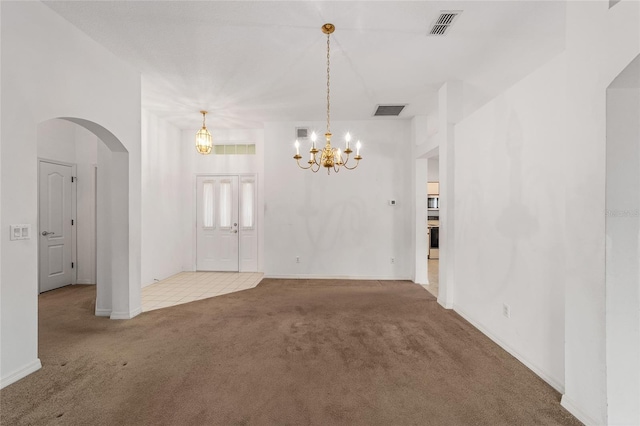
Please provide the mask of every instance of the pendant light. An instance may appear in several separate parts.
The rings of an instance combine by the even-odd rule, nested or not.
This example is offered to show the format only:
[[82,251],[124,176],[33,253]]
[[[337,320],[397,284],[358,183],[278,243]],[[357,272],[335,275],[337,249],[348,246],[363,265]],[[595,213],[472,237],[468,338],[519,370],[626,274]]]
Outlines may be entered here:
[[200,154],[205,155],[210,154],[212,150],[213,144],[212,137],[209,131],[207,130],[205,122],[205,116],[207,113],[207,111],[199,111],[203,116],[203,123],[202,127],[196,134],[196,144],[195,142],[196,149]]

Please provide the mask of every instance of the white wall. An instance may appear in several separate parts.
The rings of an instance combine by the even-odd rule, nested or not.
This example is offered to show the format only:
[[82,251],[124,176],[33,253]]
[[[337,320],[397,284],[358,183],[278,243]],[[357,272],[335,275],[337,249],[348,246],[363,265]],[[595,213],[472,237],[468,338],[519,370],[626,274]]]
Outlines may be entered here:
[[143,286],[151,284],[156,280],[161,280],[182,271],[182,243],[184,239],[183,225],[184,221],[182,201],[184,182],[187,177],[183,174],[182,163],[182,132],[177,128],[147,111],[142,110],[142,249],[141,272]]
[[[324,124],[320,122],[310,123],[282,122],[265,124],[265,274],[274,277],[333,277],[395,279],[408,279],[414,275],[413,228],[414,209],[411,165],[413,161],[411,122],[406,120],[373,120],[352,122],[332,122],[333,145],[344,148],[343,135],[348,131],[363,143],[361,165],[354,171],[345,170],[328,176],[324,169],[315,174],[308,170],[299,169],[293,157],[295,150],[293,145],[295,127],[309,127],[323,134]],[[306,146],[300,148],[303,161],[308,150]],[[397,203],[394,207],[388,204],[389,199],[395,199]],[[300,257],[300,263],[296,263],[296,257]]]
[[[3,129],[2,128],[2,121],[3,103],[0,95],[0,200],[4,200],[2,188],[4,183],[4,170],[2,166],[2,147],[1,138]],[[3,31],[2,30],[2,8],[0,4],[0,86],[1,88],[2,76],[3,73],[1,49]],[[3,270],[2,265],[3,240],[0,240],[0,297],[4,289],[2,285]],[[0,387],[2,387],[4,380],[2,379],[4,376],[1,361],[0,362]],[[31,368],[27,367],[27,370],[34,370],[40,366],[38,362],[31,362]],[[3,331],[2,324],[5,318],[0,311],[0,333]],[[0,204],[0,224],[4,226],[3,218],[4,214]],[[3,352],[4,354],[3,341],[0,334],[0,356]],[[23,375],[29,374],[23,367]],[[3,307],[0,299],[0,309]],[[2,236],[1,231],[0,232],[0,236]]]
[[455,256],[456,245],[455,240],[455,230],[456,222],[455,217],[456,205],[454,201],[456,196],[455,189],[456,166],[455,150],[456,146],[454,126],[462,120],[463,102],[463,84],[459,81],[449,81],[441,86],[438,93],[438,132],[434,137],[438,145],[439,167],[439,246],[438,303],[449,309],[453,308],[455,292],[455,277],[456,273]]
[[264,271],[264,231],[265,227],[264,216],[264,131],[260,129],[219,129],[209,128],[215,144],[256,144],[256,155],[217,155],[213,153],[208,155],[199,154],[195,148],[195,134],[200,129],[186,130],[182,131],[182,170],[183,178],[182,195],[183,221],[182,230],[184,237],[181,244],[182,256],[182,268],[186,271],[192,271],[196,269],[196,201],[195,197],[196,185],[196,175],[203,174],[255,174],[257,178],[257,193],[258,259],[258,271]]
[[427,154],[418,151],[426,144],[428,133],[428,128],[429,120],[427,116],[414,116],[411,121],[411,140],[412,156],[415,160],[411,172],[412,190],[414,194],[414,206],[412,216],[412,222],[413,224],[411,232],[413,236],[411,247],[414,254],[412,280],[416,283],[424,285],[429,283],[428,278],[428,269],[426,260],[428,251],[427,240],[427,220],[426,203],[427,197],[425,189],[427,186],[427,166],[428,162],[426,158],[421,157]]
[[412,243],[412,248],[415,254],[414,261],[414,272],[411,278],[413,282],[424,285],[429,284],[428,275],[428,263],[427,261],[429,248],[428,227],[427,229],[428,214],[432,213],[427,211],[427,159],[416,159],[412,174],[414,184],[413,189],[415,201],[415,208],[412,217],[414,225],[411,231],[414,237]]
[[[559,57],[534,72],[456,125],[455,172],[456,272],[454,308],[562,392],[564,381],[564,334],[561,326],[564,315],[564,262],[563,243],[564,157],[554,151],[564,142],[564,57]],[[510,306],[512,318],[503,317],[503,303]]]
[[125,215],[126,220],[121,222],[112,238],[124,243],[126,259],[113,259],[116,265],[125,264],[124,279],[118,281],[123,299],[116,302],[123,314],[131,315],[139,308],[140,210],[140,75],[40,2],[1,2],[1,48],[2,160],[2,222],[0,226],[2,251],[1,284],[1,339],[0,386],[4,386],[40,368],[37,349],[37,239],[9,241],[9,224],[31,224],[33,230],[37,221],[37,127],[39,123],[58,117],[80,117],[109,129],[128,151],[127,168],[118,172],[128,178],[126,197],[115,216]]
[[97,137],[82,127],[65,120],[53,119],[38,124],[37,141],[38,147],[37,152],[38,158],[53,160],[76,165],[76,195],[77,199],[76,208],[76,239],[75,260],[77,277],[75,283],[84,284],[96,284],[95,269],[96,255],[95,238],[96,233],[95,222],[95,167],[97,163]]
[[77,260],[78,267],[76,283],[81,284],[96,284],[96,279],[96,173],[98,144],[104,144],[92,133],[80,126],[74,124],[75,132],[77,175]]
[[53,119],[38,124],[37,129],[37,154],[39,158],[70,163],[75,163],[76,159],[75,129],[76,125],[65,120]]
[[[636,74],[636,88],[609,88],[607,95],[606,190],[606,274],[607,314],[607,396],[609,425],[640,424],[640,334],[640,253],[639,249],[640,223],[640,74]],[[634,61],[640,66],[640,55]],[[637,73],[639,66],[632,72]]]
[[565,261],[565,393],[561,403],[586,424],[608,424],[606,348],[605,224],[606,140],[606,90],[612,81],[640,52],[640,2],[623,0],[610,9],[607,2],[567,2],[567,71],[564,89],[567,93],[566,140],[559,153],[565,156]]
[[[96,246],[96,250],[98,254],[112,252],[113,240],[109,237],[110,233],[109,219],[112,208],[111,186],[111,173],[112,153],[105,144],[98,144],[97,151],[98,166],[97,171],[97,182],[96,187],[98,196],[96,208],[99,213],[96,225],[96,233],[97,237]],[[106,262],[98,262],[96,266],[97,287],[96,306],[95,313],[99,316],[110,316],[111,313],[113,292],[111,286],[99,285],[104,282],[108,283],[113,281],[113,271],[111,265]]]
[[[640,2],[622,1],[609,10],[607,2],[568,2],[566,51],[469,116],[456,127],[455,174],[456,203],[455,308],[554,386],[565,392],[561,404],[587,424],[607,424],[616,421],[615,405],[608,398],[630,398],[637,408],[636,384],[621,386],[612,373],[636,375],[637,365],[618,353],[616,360],[629,362],[608,371],[607,348],[611,346],[613,333],[607,334],[608,323],[625,307],[607,298],[605,275],[605,192],[606,92],[608,84],[640,53]],[[511,319],[502,316],[503,302],[511,306]],[[623,350],[634,352],[635,343],[628,343]],[[636,339],[632,330],[626,338]]]
[[439,160],[438,156],[433,158],[429,158],[428,161],[428,181],[431,182],[439,182]]

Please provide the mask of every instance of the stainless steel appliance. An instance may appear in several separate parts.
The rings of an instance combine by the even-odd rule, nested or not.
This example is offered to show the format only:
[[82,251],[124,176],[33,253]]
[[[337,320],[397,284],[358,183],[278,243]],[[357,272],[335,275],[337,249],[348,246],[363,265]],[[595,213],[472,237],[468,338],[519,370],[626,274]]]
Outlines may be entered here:
[[435,249],[439,248],[439,227],[435,226],[437,227],[431,227],[430,230],[430,238],[429,245],[431,249],[435,248]]
[[428,210],[435,210],[439,209],[439,196],[435,195],[428,195],[427,202],[427,206]]

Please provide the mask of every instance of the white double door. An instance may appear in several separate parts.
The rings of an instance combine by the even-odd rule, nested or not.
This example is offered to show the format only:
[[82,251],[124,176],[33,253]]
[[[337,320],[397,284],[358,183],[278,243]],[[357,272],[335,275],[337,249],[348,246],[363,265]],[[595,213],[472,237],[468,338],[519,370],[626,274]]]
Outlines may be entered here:
[[251,175],[244,176],[234,175],[209,175],[205,176],[197,176],[196,217],[197,234],[196,239],[196,269],[200,271],[257,271],[257,238],[255,214],[256,194],[255,176]]
[[39,291],[43,292],[74,283],[75,277],[75,271],[73,263],[73,218],[72,214],[73,204],[73,185],[72,181],[73,171],[73,166],[41,161],[39,165],[39,261]]

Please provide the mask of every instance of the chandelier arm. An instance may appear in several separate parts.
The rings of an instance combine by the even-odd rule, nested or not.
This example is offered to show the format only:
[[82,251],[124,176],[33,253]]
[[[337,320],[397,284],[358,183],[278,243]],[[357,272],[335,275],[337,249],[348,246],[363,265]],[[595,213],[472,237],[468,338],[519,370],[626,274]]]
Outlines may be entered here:
[[[309,166],[305,167],[300,165],[299,159],[300,161],[301,156],[294,156],[294,159],[296,159],[297,164],[301,169],[306,170],[312,167],[313,163],[309,163]],[[297,157],[299,158],[296,158]]]
[[300,165],[299,160],[295,160],[297,161],[298,168],[299,167],[304,170],[306,170],[310,168],[312,166],[310,165],[306,167]]
[[[317,173],[320,168],[320,165],[317,160],[317,151],[315,152],[311,151],[309,152],[313,154],[313,159],[312,163],[311,160],[307,163],[309,163],[309,167],[313,173]],[[314,166],[316,166],[315,168],[314,170]]]
[[355,166],[351,167],[349,167],[346,165],[346,161],[343,165],[343,167],[344,167],[348,170],[352,170],[358,167],[360,159],[356,159],[356,162]]
[[353,167],[349,167],[347,164],[350,159],[350,152],[352,152],[353,151],[347,152],[345,150],[347,158],[346,159],[343,163],[343,167],[344,167],[348,170],[352,170],[358,167],[359,163],[359,161],[363,158],[358,155],[357,155],[353,158],[356,162],[356,163]]
[[346,159],[345,161],[341,154],[341,156],[340,161],[341,159],[341,165],[344,166],[347,164],[350,158],[349,154],[350,153],[345,150],[344,154],[346,154]]

